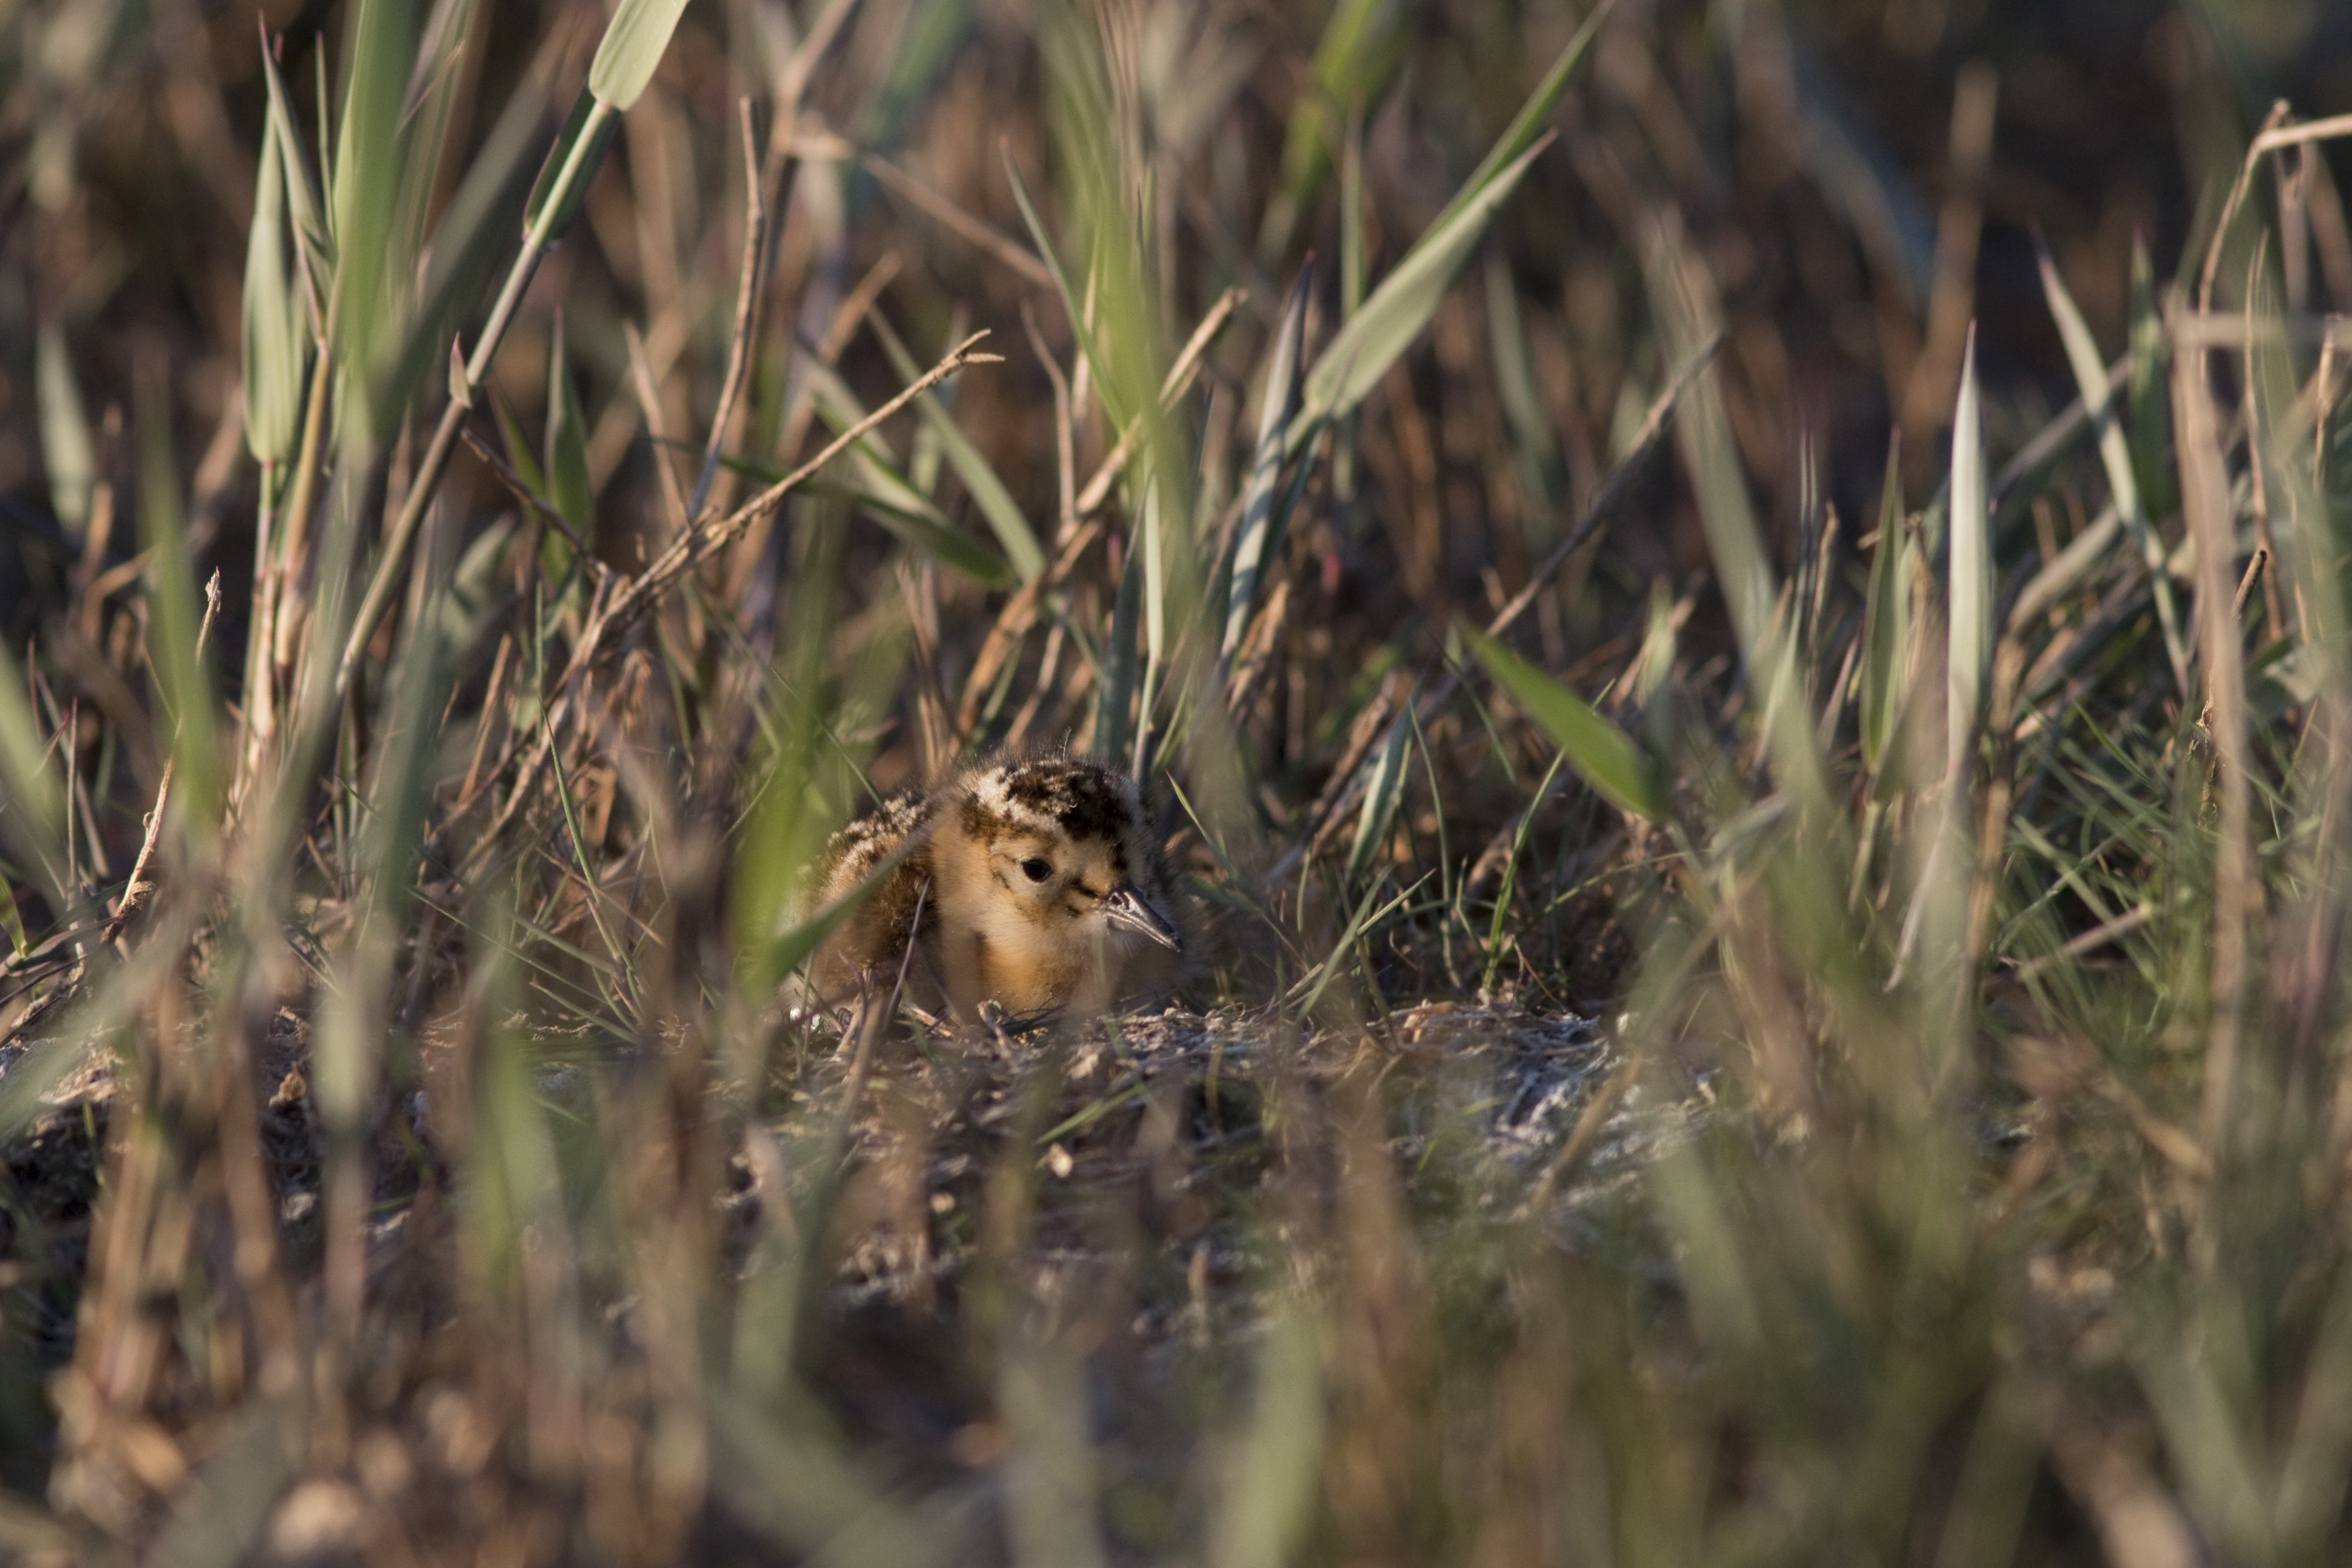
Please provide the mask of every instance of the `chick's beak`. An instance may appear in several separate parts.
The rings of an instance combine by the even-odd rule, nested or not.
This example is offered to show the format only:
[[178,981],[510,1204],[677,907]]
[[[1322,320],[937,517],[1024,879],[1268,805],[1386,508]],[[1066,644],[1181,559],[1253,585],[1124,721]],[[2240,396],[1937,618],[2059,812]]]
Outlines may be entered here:
[[1181,937],[1173,925],[1139,894],[1131,883],[1122,882],[1105,894],[1099,905],[1106,921],[1117,929],[1137,932],[1176,952],[1182,952]]

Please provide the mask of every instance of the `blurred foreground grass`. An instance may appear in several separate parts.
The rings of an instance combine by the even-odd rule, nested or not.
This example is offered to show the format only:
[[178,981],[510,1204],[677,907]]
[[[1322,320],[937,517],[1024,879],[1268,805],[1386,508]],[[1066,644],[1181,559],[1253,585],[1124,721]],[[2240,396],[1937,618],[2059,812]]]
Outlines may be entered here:
[[[2352,1552],[2352,1095],[2343,969],[2352,710],[2345,463],[2352,245],[2330,168],[2352,39],[2315,6],[1568,5],[325,5],[246,18],[163,1],[23,6],[0,19],[0,1548],[24,1562],[1343,1562],[2334,1563]],[[826,925],[801,882],[824,836],[876,795],[996,749],[1058,743],[1150,779],[1202,919],[1198,973],[1168,1013],[1008,1034],[798,1006],[791,977]]]

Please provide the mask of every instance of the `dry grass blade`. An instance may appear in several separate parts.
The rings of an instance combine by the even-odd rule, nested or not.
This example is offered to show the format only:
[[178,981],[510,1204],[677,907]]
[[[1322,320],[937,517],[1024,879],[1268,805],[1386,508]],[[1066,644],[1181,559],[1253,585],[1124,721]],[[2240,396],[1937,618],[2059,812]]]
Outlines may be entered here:
[[2206,1156],[2219,1164],[2228,1156],[2238,1075],[2243,989],[2248,977],[2248,922],[2259,900],[2248,837],[2252,796],[2243,655],[2231,579],[2235,552],[2231,509],[2203,351],[2184,347],[2177,353],[2172,384],[2184,504],[2196,549],[2196,577],[2205,728],[2215,749],[2221,809],[2216,829],[2210,1017],[2204,1070],[2205,1092],[2202,1136]]

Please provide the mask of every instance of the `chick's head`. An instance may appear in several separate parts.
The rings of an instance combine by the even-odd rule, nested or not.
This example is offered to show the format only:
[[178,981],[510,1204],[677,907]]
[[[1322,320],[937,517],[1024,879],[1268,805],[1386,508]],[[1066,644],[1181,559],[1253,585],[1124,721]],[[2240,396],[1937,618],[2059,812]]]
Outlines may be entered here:
[[1170,984],[1180,972],[1183,941],[1165,863],[1134,781],[1089,762],[1058,755],[982,768],[966,776],[933,847],[944,925],[972,939],[971,984],[1012,1003],[1058,1005],[1101,990],[1104,1001]]
[[959,812],[965,837],[985,850],[987,879],[1004,914],[1045,932],[1067,937],[1097,936],[1124,947],[1145,943],[1181,952],[1182,944],[1169,898],[1168,877],[1133,780],[1076,758],[1050,757],[984,770],[971,782]]

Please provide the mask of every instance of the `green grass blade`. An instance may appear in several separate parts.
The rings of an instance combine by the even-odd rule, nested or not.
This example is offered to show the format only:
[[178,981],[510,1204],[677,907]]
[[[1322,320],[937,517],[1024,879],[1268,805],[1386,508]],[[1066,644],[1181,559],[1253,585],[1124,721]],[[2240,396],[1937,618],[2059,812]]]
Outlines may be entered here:
[[[961,531],[924,492],[900,473],[871,436],[852,447],[847,454],[855,483],[849,488],[872,516],[905,542],[982,584],[996,586],[1011,582],[1013,574],[1008,562]],[[803,367],[820,416],[836,432],[853,427],[867,413],[852,390],[831,368],[810,363]],[[733,465],[770,484],[784,477],[782,472],[759,465],[740,463]]]
[[261,53],[268,100],[268,129],[278,142],[280,174],[283,180],[287,215],[313,296],[313,304],[323,310],[323,297],[333,270],[333,247],[325,216],[325,207],[275,54],[265,39]]
[[1409,902],[1429,879],[1426,875],[1381,902],[1379,896],[1386,882],[1375,879],[1366,889],[1344,931],[1324,959],[1293,985],[1286,999],[1295,998],[1297,1016],[1313,1018],[1320,1000],[1332,983],[1348,969],[1349,957],[1365,935]]
[[1097,758],[1123,766],[1129,760],[1134,732],[1131,713],[1139,677],[1138,647],[1141,609],[1143,565],[1138,535],[1131,531],[1116,601],[1098,692],[1092,752]]
[[1556,510],[1565,490],[1559,441],[1538,389],[1528,354],[1528,339],[1509,261],[1498,248],[1490,248],[1486,256],[1485,288],[1489,349],[1498,398],[1512,438],[1512,476],[1520,493],[1521,528],[1531,553],[1538,554],[1551,546],[1562,522]]
[[1537,143],[1552,111],[1612,6],[1605,1],[1596,6],[1567,44],[1501,135],[1433,226],[1441,227],[1457,216],[1493,180]]
[[1461,631],[1477,658],[1505,691],[1553,738],[1580,776],[1610,803],[1654,821],[1664,818],[1667,804],[1652,763],[1633,742],[1578,696],[1519,658],[1503,645],[1465,626]]
[[1368,783],[1342,884],[1351,889],[1359,885],[1370,870],[1374,857],[1384,848],[1407,776],[1405,763],[1411,738],[1410,726],[1400,722],[1391,725],[1383,751]]
[[1286,1300],[1276,1309],[1263,1336],[1250,1418],[1218,1499],[1210,1562],[1212,1568],[1268,1568],[1295,1560],[1303,1532],[1311,1520],[1326,1420],[1325,1382],[1315,1327],[1303,1303]]
[[1286,442],[1286,457],[1299,456],[1318,426],[1352,410],[1423,332],[1496,210],[1511,195],[1541,147],[1530,148],[1449,209],[1449,216],[1430,227],[1321,353],[1307,377],[1303,405],[1290,425]]
[[614,107],[583,87],[542,164],[525,205],[523,222],[527,247],[543,247],[568,228],[584,198],[587,188],[620,124]]
[[1953,430],[1948,529],[1949,607],[1948,679],[1948,766],[1961,769],[1984,702],[1992,651],[1992,574],[1987,496],[1987,475],[1972,328],[1965,353]]
[[262,463],[286,463],[294,456],[302,412],[302,386],[307,339],[301,329],[301,308],[286,265],[286,181],[274,100],[263,140],[243,282],[242,338],[246,405],[245,426],[248,451]]
[[887,855],[854,888],[779,933],[760,951],[745,989],[751,992],[772,990],[810,956],[827,935],[845,919],[872,896],[894,873],[922,840],[910,837]]
[[58,898],[61,908],[73,895],[61,882],[68,863],[64,847],[65,803],[63,786],[46,763],[48,751],[42,739],[21,670],[5,647],[0,646],[0,842],[5,842],[23,870],[40,866],[52,879],[47,893]]
[[[945,457],[996,535],[1014,572],[1024,584],[1034,578],[1045,566],[1043,550],[1019,507],[990,463],[956,425],[952,416],[934,395],[926,393],[916,400],[917,410],[941,446]],[[923,373],[878,310],[867,318],[898,376],[911,384]]]
[[1597,10],[1567,46],[1481,163],[1410,251],[1328,345],[1308,374],[1304,408],[1291,426],[1286,446],[1291,456],[1302,451],[1318,420],[1340,417],[1355,406],[1423,331],[1493,216],[1523,176],[1544,140],[1543,126],[1589,45],[1602,13]]
[[1139,780],[1148,777],[1150,763],[1151,721],[1158,685],[1167,651],[1166,625],[1169,591],[1166,554],[1167,545],[1160,484],[1152,481],[1145,491],[1139,545],[1142,565],[1143,654],[1140,693],[1138,704],[1131,774]]
[[1864,763],[1874,774],[1880,769],[1894,726],[1906,694],[1910,593],[1907,565],[1909,542],[1903,506],[1898,441],[1890,443],[1877,533],[1866,595],[1860,679],[1860,727]]
[[387,437],[398,413],[381,400],[372,376],[398,315],[400,298],[413,274],[412,258],[395,244],[395,218],[406,153],[402,115],[416,48],[412,10],[399,0],[357,0],[345,40],[342,111],[336,150],[331,216],[338,261],[340,354],[353,418],[347,428],[378,438]]
[[1260,263],[1270,269],[1278,265],[1299,219],[1315,198],[1341,140],[1343,123],[1355,105],[1370,106],[1376,100],[1402,57],[1401,24],[1405,20],[1404,8],[1391,0],[1338,0],[1326,21],[1307,81],[1293,107],[1285,136],[1279,193],[1268,207],[1258,242]]
[[550,346],[545,457],[546,495],[583,539],[592,538],[593,500],[587,460],[587,430],[566,360],[563,313],[558,310]]
[[69,535],[79,540],[88,520],[96,474],[95,449],[83,402],[76,384],[60,323],[52,318],[43,320],[37,330],[35,342],[36,393],[40,446],[54,512]]
[[2080,392],[2087,416],[2097,435],[2098,450],[2113,499],[2125,526],[2148,563],[2155,580],[2157,612],[2167,652],[2184,693],[2187,689],[2187,654],[2165,565],[2163,543],[2151,528],[2124,429],[2115,415],[2105,364],[2085,322],[2059,274],[2047,249],[2037,238],[2037,255],[2045,297]]
[[152,610],[148,653],[176,731],[171,749],[177,763],[174,804],[179,820],[201,835],[208,832],[220,803],[211,679],[198,653],[200,617],[192,563],[184,544],[181,496],[171,439],[166,390],[159,384],[143,385],[136,407],[140,464],[139,516],[142,546],[146,552]]
[[[431,0],[403,109],[403,156],[393,229],[396,255],[419,257],[424,251],[430,220],[446,196],[443,175],[450,150],[450,134],[458,118],[463,85],[458,67],[478,0]],[[404,304],[413,304],[415,271],[402,279]]]
[[686,0],[623,0],[604,32],[590,70],[587,90],[619,112],[631,108],[649,84],[685,7]]
[[[1768,630],[1780,593],[1764,547],[1726,407],[1718,369],[1710,360],[1695,376],[1676,412],[1676,439],[1697,499],[1709,555],[1745,660],[1754,660]],[[1643,277],[1670,363],[1691,364],[1720,339],[1724,320],[1717,288],[1704,262],[1688,246],[1678,216],[1670,207],[1652,216],[1640,236]]]
[[534,169],[530,154],[543,134],[549,100],[543,71],[528,72],[467,168],[432,238],[421,286],[399,339],[395,360],[384,376],[385,396],[404,405],[446,359],[449,336],[478,302],[501,250],[511,243]]
[[524,486],[538,497],[546,497],[547,481],[538,456],[532,452],[527,438],[503,400],[494,395],[490,400],[493,413],[499,425],[507,459]]
[[1266,563],[1279,547],[1280,519],[1276,516],[1277,489],[1286,454],[1284,437],[1296,397],[1298,363],[1302,353],[1309,274],[1302,270],[1277,331],[1263,391],[1258,432],[1237,536],[1220,657],[1228,662],[1234,657],[1256,605]]
[[[1073,289],[1056,247],[1052,242],[1008,148],[1003,160],[1013,194],[1040,256],[1052,275],[1067,319],[1098,389],[1111,395],[1116,384],[1109,378],[1104,354],[1088,323],[1084,305]],[[1107,400],[1106,406],[1115,421],[1122,424],[1130,411],[1111,407]]]

